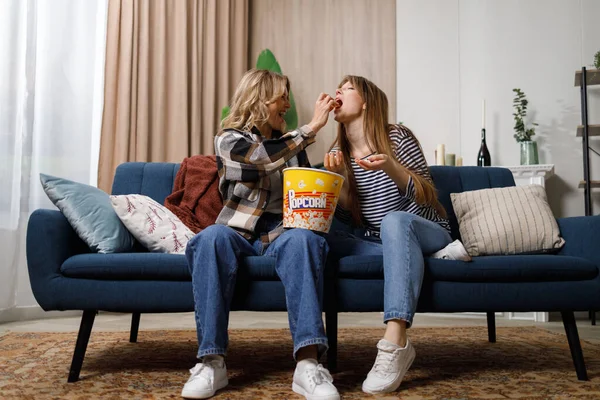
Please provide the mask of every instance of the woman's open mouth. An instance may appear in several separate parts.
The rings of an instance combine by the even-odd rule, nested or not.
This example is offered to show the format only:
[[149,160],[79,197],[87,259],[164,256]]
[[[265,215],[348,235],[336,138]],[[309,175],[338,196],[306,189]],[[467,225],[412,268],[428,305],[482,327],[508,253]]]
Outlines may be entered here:
[[341,107],[343,103],[344,102],[340,99],[335,99],[334,104],[334,112],[337,112]]

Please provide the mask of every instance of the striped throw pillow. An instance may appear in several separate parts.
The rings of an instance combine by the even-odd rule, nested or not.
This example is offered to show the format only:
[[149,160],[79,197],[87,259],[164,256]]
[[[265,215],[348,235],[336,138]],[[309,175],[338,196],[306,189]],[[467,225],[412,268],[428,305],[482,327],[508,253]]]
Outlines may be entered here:
[[459,225],[459,229],[464,246],[471,256],[538,253],[551,252],[562,247],[566,241],[561,237],[557,223],[548,204],[545,189],[539,185],[528,185],[511,187],[478,190],[451,194],[451,200]]

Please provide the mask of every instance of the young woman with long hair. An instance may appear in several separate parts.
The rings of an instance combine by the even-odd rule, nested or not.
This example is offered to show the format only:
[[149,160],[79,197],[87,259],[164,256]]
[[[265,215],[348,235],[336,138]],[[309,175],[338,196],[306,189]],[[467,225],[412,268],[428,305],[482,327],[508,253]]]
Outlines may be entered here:
[[337,138],[324,159],[325,169],[344,175],[345,180],[336,211],[336,217],[343,222],[362,228],[357,235],[334,231],[328,237],[331,256],[339,258],[350,255],[383,255],[384,279],[384,320],[386,328],[383,338],[377,343],[378,355],[362,386],[364,392],[371,393],[391,392],[397,389],[415,357],[415,351],[405,332],[412,323],[420,292],[424,273],[424,254],[436,257],[471,260],[460,242],[451,243],[450,228],[445,209],[439,201],[421,146],[413,133],[406,126],[388,124],[388,102],[385,93],[369,80],[358,76],[345,76],[340,83],[335,96],[337,104],[334,113],[338,126]]

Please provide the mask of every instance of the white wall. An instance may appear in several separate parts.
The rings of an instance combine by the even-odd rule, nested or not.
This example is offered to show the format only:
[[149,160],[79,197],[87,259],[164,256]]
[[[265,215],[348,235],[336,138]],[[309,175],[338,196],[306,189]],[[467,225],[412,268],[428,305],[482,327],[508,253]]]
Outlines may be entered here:
[[[538,143],[541,163],[553,163],[557,175],[546,183],[551,206],[556,216],[583,215],[583,193],[577,186],[583,175],[581,140],[575,137],[576,126],[580,123],[579,89],[573,86],[574,72],[583,65],[591,65],[594,53],[600,49],[600,0],[429,0],[425,2],[416,0],[397,0],[397,117],[413,129],[421,141],[429,162],[434,163],[433,152],[438,143],[446,144],[446,151],[462,155],[465,165],[475,165],[480,140],[482,99],[486,99],[488,145],[494,165],[519,165],[519,148],[513,137],[512,88],[522,88],[530,101],[529,117],[538,123],[535,139]],[[590,87],[590,123],[600,123],[600,90]],[[592,179],[600,179],[600,157],[592,155]],[[595,213],[600,213],[600,196],[595,195]],[[600,151],[600,141],[592,142],[592,146]]]

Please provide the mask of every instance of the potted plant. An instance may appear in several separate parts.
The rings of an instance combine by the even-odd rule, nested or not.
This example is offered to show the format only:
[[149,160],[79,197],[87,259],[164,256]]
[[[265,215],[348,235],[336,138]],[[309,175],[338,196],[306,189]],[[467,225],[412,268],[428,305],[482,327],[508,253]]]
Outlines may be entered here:
[[[265,49],[258,56],[256,64],[256,69],[268,70],[282,74],[281,68],[273,53],[269,49]],[[295,100],[292,92],[290,88],[289,99],[290,109],[285,113],[284,118],[287,130],[293,130],[297,128],[298,124],[298,116],[295,104]],[[228,115],[230,110],[229,106],[225,106],[222,110],[221,115],[221,121]]]
[[528,101],[525,95],[521,89],[516,88],[512,90],[515,94],[513,101],[513,106],[514,110],[513,114],[515,122],[514,130],[516,132],[513,136],[520,145],[520,150],[521,154],[520,161],[521,165],[539,164],[538,156],[537,143],[531,139],[535,134],[535,126],[539,125],[536,123],[531,123],[531,127],[527,128],[525,122],[527,111]]

